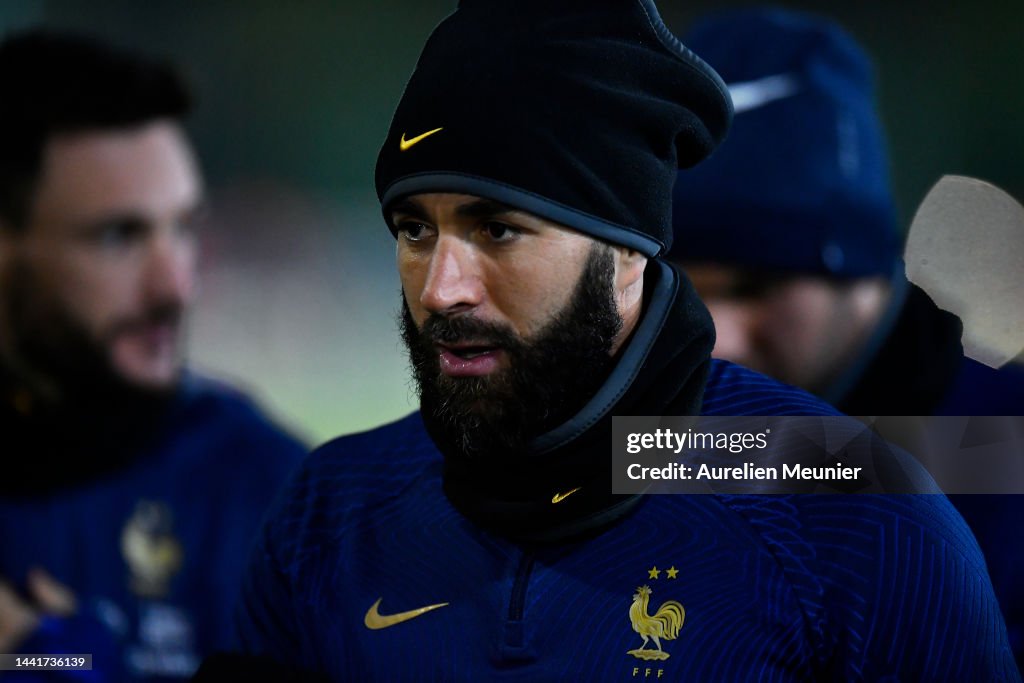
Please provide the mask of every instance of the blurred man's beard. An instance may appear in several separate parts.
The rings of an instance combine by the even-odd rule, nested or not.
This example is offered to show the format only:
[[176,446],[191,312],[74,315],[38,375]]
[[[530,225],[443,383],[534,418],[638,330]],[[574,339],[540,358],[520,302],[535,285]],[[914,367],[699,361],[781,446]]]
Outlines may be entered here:
[[129,380],[114,366],[111,349],[119,336],[147,323],[168,322],[178,324],[182,314],[180,306],[172,305],[152,308],[136,318],[117,321],[105,331],[103,338],[97,339],[77,317],[48,291],[27,264],[14,264],[5,285],[4,318],[9,324],[6,357],[1,359],[8,380],[20,383],[47,404],[81,400],[98,401],[113,399],[123,402],[152,399],[160,401],[173,394],[177,387],[177,379],[165,386],[144,386]]
[[[454,452],[468,457],[489,456],[505,457],[521,453],[532,439],[558,426],[580,410],[604,382],[612,366],[611,348],[623,324],[614,300],[614,263],[611,249],[599,243],[593,247],[569,303],[531,339],[522,339],[508,326],[489,323],[470,317],[447,318],[433,313],[418,331],[403,296],[400,326],[419,391],[423,418],[443,452]],[[462,340],[500,347],[507,356],[508,366],[481,377],[452,377],[441,373],[437,342],[456,343]]]

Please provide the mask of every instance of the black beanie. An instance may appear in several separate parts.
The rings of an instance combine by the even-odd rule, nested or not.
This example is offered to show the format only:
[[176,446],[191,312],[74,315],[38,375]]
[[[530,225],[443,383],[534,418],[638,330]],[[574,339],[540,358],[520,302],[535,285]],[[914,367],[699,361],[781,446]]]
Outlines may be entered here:
[[724,136],[733,112],[728,91],[716,73],[668,32],[652,0],[465,0],[431,34],[399,104],[376,165],[376,188],[384,213],[395,200],[420,192],[455,192],[488,198],[654,257],[672,244],[671,199],[677,168],[691,166],[707,156]]

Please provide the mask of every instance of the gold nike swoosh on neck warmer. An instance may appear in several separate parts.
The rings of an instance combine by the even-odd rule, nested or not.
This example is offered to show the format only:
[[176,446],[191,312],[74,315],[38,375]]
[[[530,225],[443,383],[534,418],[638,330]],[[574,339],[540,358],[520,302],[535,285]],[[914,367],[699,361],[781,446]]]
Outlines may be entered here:
[[381,615],[377,610],[383,598],[379,598],[369,609],[364,618],[364,623],[367,628],[373,630],[377,630],[384,629],[415,618],[433,610],[449,605],[448,602],[430,605],[416,609],[389,615]]
[[552,497],[551,502],[552,504],[556,504],[561,502],[567,498],[571,495],[580,490],[583,487],[578,487],[563,493],[557,493]]
[[424,139],[444,129],[440,127],[421,134],[408,140],[405,137],[405,133],[402,134],[399,146],[401,151],[406,151],[413,146]]

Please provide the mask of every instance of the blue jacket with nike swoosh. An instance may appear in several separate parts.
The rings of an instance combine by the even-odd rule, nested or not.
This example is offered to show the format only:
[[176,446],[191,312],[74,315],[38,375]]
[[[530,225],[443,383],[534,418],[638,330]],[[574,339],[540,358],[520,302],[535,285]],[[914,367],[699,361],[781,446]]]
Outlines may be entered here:
[[[340,681],[390,681],[883,680],[1019,680],[982,556],[962,520],[942,495],[658,495],[631,498],[626,505],[608,496],[608,466],[587,440],[595,426],[577,430],[556,449],[524,462],[533,479],[493,471],[491,482],[468,475],[437,450],[418,413],[392,424],[330,442],[308,458],[270,514],[246,579],[237,623],[244,650]],[[798,390],[729,363],[701,358],[682,362],[689,341],[681,334],[694,313],[679,309],[689,297],[674,270],[654,260],[645,315],[605,385],[616,398],[602,411],[650,415],[645,398],[671,387],[695,386],[704,415],[835,415],[833,408]],[[551,478],[551,471],[576,471],[585,481],[579,490]],[[579,415],[573,424],[601,425],[596,415]],[[512,497],[504,479],[528,493]],[[666,415],[680,404],[674,399],[662,403]],[[566,458],[578,458],[575,468],[560,467]]]

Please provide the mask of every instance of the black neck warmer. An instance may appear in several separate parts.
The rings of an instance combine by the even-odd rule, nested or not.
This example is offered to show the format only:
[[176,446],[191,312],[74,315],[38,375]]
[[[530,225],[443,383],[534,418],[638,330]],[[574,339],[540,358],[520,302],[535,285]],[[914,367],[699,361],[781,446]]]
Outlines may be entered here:
[[[715,335],[711,318],[688,281],[662,260],[650,260],[645,277],[645,308],[642,316],[606,381],[594,396],[572,419],[534,440],[528,452],[511,459],[468,459],[456,453],[445,452],[444,492],[460,512],[482,526],[520,540],[549,542],[583,534],[607,525],[633,509],[640,496],[611,495],[612,415],[699,415]],[[577,489],[556,504],[557,496]]]
[[836,402],[837,408],[850,415],[931,415],[941,403],[956,377],[963,359],[961,342],[962,324],[955,315],[937,307],[924,291],[910,284],[909,289],[899,314],[890,330],[879,330],[885,337],[880,347],[852,388]]
[[90,388],[80,387],[68,393],[58,402],[50,403],[31,396],[11,375],[0,368],[0,432],[4,439],[0,451],[4,473],[0,480],[0,496],[30,496],[44,494],[83,484],[127,465],[155,438],[174,401],[174,392],[154,393],[98,384]]

